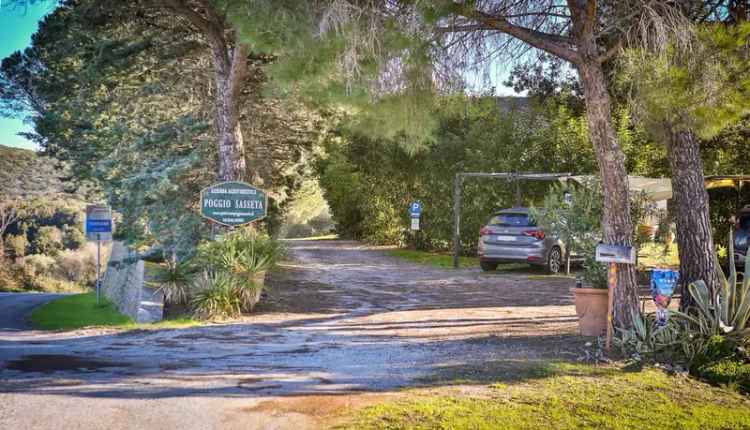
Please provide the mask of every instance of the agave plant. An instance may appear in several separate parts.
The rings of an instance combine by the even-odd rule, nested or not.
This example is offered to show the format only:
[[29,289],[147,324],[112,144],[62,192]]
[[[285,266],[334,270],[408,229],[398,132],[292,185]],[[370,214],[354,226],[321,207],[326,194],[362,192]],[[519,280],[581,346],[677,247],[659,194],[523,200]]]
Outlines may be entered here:
[[166,267],[161,267],[152,274],[147,282],[147,284],[156,288],[156,292],[162,294],[166,303],[177,304],[186,304],[189,298],[190,286],[192,279],[196,272],[195,266],[189,261],[183,261],[177,262],[169,260]]
[[658,324],[655,318],[643,315],[637,310],[631,310],[631,319],[633,323],[631,328],[625,329],[618,328],[618,335],[615,339],[616,344],[620,346],[624,351],[633,353],[644,354],[650,354],[662,352],[670,352],[677,349],[681,343],[681,326],[673,320],[669,320],[667,325],[661,326]]
[[713,298],[709,289],[702,279],[689,284],[688,288],[696,304],[696,312],[691,314],[678,313],[678,315],[693,324],[702,336],[709,337],[716,335],[721,335],[738,340],[747,339],[750,335],[750,328],[748,324],[750,317],[750,253],[748,253],[745,263],[745,268],[742,282],[738,281],[734,258],[733,235],[730,230],[728,256],[729,254],[729,278],[719,269],[721,283]]
[[201,275],[196,278],[193,284],[194,294],[191,303],[194,315],[199,318],[206,319],[220,319],[237,317],[241,315],[242,301],[238,291],[236,278],[229,273],[221,271],[204,271]]

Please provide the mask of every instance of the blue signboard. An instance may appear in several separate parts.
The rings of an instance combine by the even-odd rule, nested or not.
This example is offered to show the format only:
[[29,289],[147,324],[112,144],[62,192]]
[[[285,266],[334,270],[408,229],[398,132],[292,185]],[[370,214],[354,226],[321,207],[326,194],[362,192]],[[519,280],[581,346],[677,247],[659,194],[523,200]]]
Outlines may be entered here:
[[421,216],[422,208],[421,203],[417,202],[413,202],[410,206],[409,211],[411,217],[417,218]]
[[93,233],[112,233],[112,223],[111,219],[106,220],[104,219],[87,219],[85,227],[86,229],[86,234]]

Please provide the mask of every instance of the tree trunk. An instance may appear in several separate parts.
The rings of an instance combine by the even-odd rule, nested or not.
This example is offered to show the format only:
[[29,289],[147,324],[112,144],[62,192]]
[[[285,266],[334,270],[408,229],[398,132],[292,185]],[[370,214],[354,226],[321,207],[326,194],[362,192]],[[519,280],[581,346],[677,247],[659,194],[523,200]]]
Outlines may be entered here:
[[674,212],[677,228],[676,236],[680,257],[680,277],[678,290],[683,293],[679,309],[684,310],[693,305],[694,301],[688,292],[687,285],[697,280],[704,280],[711,291],[715,291],[719,284],[718,269],[714,255],[715,251],[709,215],[709,202],[705,184],[699,141],[691,130],[676,131],[667,125],[666,130],[670,130],[668,146],[670,166],[672,174],[672,185]]
[[[572,35],[576,48],[575,65],[578,70],[584,94],[589,132],[596,155],[603,188],[603,241],[609,244],[632,245],[633,228],[631,219],[628,177],[625,168],[625,156],[618,142],[612,123],[610,96],[607,90],[607,83],[601,66],[607,55],[600,54],[595,32],[597,24],[597,0],[567,0],[568,6],[571,13]],[[635,266],[619,264],[616,272],[617,284],[614,294],[614,326],[619,327],[629,327],[631,323],[631,312],[639,310]]]
[[240,124],[239,105],[239,98],[242,84],[247,74],[247,51],[239,42],[232,50],[232,56],[228,59],[221,48],[214,48],[214,54],[216,111],[215,124],[218,143],[219,169],[219,178],[224,181],[239,180],[244,179],[246,172],[246,166],[243,137]]
[[227,21],[223,11],[219,10],[214,2],[207,0],[197,1],[198,9],[184,0],[162,0],[156,4],[163,3],[191,23],[205,38],[211,52],[211,60],[214,71],[215,93],[215,107],[216,111],[214,121],[218,143],[219,177],[223,181],[240,180],[246,176],[246,163],[244,153],[244,143],[240,125],[239,102],[242,86],[247,75],[248,65],[247,61],[248,53],[247,47],[239,41],[235,31]]
[[[624,156],[611,122],[610,99],[606,87],[606,82],[600,63],[594,58],[589,61],[585,58],[577,65],[585,95],[587,119],[593,146],[596,154],[604,191],[603,214],[603,238],[605,243],[627,245],[632,245],[633,228],[630,213],[629,188]],[[617,265],[617,287],[615,291],[614,322],[616,327],[626,327],[630,324],[631,310],[638,310],[638,295],[634,265]]]

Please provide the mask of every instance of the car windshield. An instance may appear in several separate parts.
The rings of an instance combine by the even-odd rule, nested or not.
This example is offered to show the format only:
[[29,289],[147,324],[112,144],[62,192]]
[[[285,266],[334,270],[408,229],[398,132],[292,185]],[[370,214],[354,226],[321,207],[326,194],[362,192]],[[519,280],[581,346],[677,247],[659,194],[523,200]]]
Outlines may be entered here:
[[489,222],[490,225],[499,226],[526,227],[535,226],[535,224],[528,214],[520,213],[503,213],[501,214],[497,214],[492,217]]

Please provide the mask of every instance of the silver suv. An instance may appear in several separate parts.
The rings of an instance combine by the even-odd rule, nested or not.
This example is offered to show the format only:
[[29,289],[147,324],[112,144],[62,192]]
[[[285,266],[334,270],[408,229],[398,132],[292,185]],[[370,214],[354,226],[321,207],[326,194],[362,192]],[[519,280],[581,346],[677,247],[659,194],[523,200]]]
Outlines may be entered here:
[[512,208],[498,211],[492,215],[486,225],[481,228],[478,246],[481,270],[488,271],[495,270],[499,263],[518,262],[545,266],[550,273],[558,273],[563,267],[564,244],[556,238],[546,235],[544,231],[538,227],[530,216],[528,208]]

